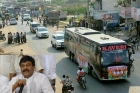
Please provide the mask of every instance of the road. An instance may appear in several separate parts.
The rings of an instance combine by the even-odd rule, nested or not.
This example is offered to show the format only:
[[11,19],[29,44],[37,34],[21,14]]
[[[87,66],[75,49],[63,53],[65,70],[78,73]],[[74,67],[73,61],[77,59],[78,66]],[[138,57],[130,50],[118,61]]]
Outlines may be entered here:
[[[53,33],[56,29],[56,27],[52,27],[48,26],[47,28],[49,31],[49,38],[37,38],[35,34],[30,32],[29,27],[30,26],[26,26],[26,22],[24,22],[24,26],[23,24],[22,26],[20,21],[18,21],[18,25],[16,25],[13,27],[16,31],[21,32],[26,32],[27,34],[27,43],[22,45],[16,45],[14,46],[15,48],[21,46],[20,48],[23,48],[24,52],[27,53],[28,53],[28,49],[31,49],[32,53],[35,54],[51,54],[49,53],[56,55],[57,68],[56,70],[57,76],[58,76],[56,89],[60,91],[56,93],[61,93],[60,90],[61,92],[61,87],[59,83],[61,78],[63,74],[68,75],[70,76],[73,81],[74,87],[75,90],[71,93],[140,93],[140,67],[139,69],[140,65],[139,59],[140,61],[139,54],[140,56],[140,51],[138,50],[134,56],[135,58],[134,67],[135,65],[135,71],[133,72],[131,77],[125,80],[109,81],[99,81],[91,76],[90,75],[86,75],[87,83],[86,82],[87,88],[85,91],[78,83],[77,83],[75,79],[77,70],[78,70],[77,64],[69,60],[68,56],[65,54],[63,49],[59,49],[59,50],[54,49],[51,45],[51,37]],[[2,46],[8,46],[8,48],[12,48],[12,46],[7,45],[6,42],[0,42],[1,45],[2,43]],[[7,26],[6,28],[8,28]],[[10,29],[9,30],[10,32]],[[26,47],[28,48],[25,48]]]

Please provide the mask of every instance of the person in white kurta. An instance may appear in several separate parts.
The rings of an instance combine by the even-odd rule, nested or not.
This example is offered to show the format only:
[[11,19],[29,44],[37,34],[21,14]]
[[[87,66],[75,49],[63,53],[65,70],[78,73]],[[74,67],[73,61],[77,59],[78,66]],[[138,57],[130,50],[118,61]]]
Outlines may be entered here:
[[9,82],[9,79],[6,77],[0,74],[0,93],[3,93],[7,86]]
[[[22,57],[23,56],[15,55],[11,55],[13,56],[11,60],[10,71],[10,76],[11,74],[10,80],[13,76],[21,74],[21,72],[19,64],[20,60]],[[38,55],[30,55],[35,59],[35,63],[36,67],[35,65],[35,70],[39,72],[42,70],[43,70],[43,68],[42,61]]]
[[11,55],[0,55],[0,74],[6,76],[8,79],[9,77],[9,72],[10,74],[9,70],[10,66]]
[[42,60],[43,68],[44,68],[43,72],[48,78],[49,79],[52,86],[55,91],[55,86],[56,72],[56,62],[55,58],[56,60],[55,55],[40,55],[40,56]]
[[26,85],[24,87],[22,93],[54,93],[53,89],[52,88],[48,79],[44,74],[36,72],[35,70],[33,74],[30,78],[27,79],[28,78],[22,78],[25,77],[21,74],[12,78],[12,79],[9,83],[8,87],[4,93],[17,93],[19,92],[20,86],[19,88],[15,88],[17,89],[13,92],[12,91],[12,85],[14,85],[18,79],[26,79]]

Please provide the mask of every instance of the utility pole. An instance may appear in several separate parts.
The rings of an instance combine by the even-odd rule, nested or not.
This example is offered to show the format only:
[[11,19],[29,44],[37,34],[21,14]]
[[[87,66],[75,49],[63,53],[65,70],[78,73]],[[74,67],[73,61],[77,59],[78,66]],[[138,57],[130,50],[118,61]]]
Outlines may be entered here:
[[88,28],[90,27],[89,24],[90,26],[89,21],[89,4],[90,0],[87,0],[87,16]]

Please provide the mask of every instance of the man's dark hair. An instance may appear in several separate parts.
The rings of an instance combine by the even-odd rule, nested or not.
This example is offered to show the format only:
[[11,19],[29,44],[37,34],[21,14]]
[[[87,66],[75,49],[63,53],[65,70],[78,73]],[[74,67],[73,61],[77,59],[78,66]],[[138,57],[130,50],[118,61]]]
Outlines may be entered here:
[[31,62],[33,66],[35,66],[35,62],[34,58],[30,57],[32,56],[24,55],[26,56],[23,56],[20,60],[19,66],[21,66],[21,63],[26,63],[24,62],[30,61]]

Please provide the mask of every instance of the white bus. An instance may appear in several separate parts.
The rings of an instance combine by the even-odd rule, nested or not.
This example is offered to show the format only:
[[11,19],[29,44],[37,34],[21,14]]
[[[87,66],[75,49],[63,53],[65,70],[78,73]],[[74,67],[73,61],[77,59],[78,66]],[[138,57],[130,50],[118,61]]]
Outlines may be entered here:
[[129,54],[132,50],[133,54],[134,52],[133,48],[132,48],[126,44],[126,42],[120,39],[115,38],[108,35],[103,34],[98,31],[93,30],[88,28],[81,27],[77,28],[73,27],[71,28],[67,28],[65,29],[64,42],[65,53],[69,56],[72,61],[76,62],[82,67],[90,74],[97,77],[100,80],[109,80],[124,79],[130,76],[130,66],[131,64],[129,59]]

